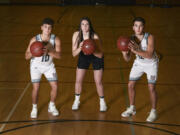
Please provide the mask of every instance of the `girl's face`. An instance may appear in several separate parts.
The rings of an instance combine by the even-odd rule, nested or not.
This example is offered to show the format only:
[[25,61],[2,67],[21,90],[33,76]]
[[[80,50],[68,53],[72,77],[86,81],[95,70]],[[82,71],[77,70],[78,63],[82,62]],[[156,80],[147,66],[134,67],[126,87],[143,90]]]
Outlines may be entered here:
[[81,25],[81,30],[84,32],[89,32],[89,27],[90,29],[89,24],[87,20],[82,20]]
[[143,23],[139,21],[135,21],[134,24],[133,29],[136,35],[139,35],[143,34],[144,30],[144,27]]

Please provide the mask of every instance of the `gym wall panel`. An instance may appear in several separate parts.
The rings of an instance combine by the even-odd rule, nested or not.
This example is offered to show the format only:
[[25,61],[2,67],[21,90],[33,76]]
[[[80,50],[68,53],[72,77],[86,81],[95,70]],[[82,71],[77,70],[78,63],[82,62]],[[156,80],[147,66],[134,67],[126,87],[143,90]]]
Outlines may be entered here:
[[6,4],[10,3],[10,0],[0,0],[0,4]]
[[151,3],[158,5],[162,5],[166,4],[171,5],[180,5],[180,0],[136,0],[136,4],[153,4]]
[[60,0],[10,0],[12,4],[17,3],[31,4],[45,4],[52,3],[56,4],[60,2]]

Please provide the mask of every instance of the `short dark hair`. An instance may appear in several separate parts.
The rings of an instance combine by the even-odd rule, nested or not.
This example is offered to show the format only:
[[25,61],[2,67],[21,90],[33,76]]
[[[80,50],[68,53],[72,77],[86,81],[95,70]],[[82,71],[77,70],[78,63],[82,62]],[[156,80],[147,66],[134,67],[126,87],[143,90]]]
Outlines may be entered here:
[[50,18],[44,18],[42,22],[42,25],[45,24],[51,25],[53,28],[54,24],[54,20]]
[[145,25],[145,19],[141,17],[135,17],[133,20],[133,26],[136,21],[142,22],[143,25]]

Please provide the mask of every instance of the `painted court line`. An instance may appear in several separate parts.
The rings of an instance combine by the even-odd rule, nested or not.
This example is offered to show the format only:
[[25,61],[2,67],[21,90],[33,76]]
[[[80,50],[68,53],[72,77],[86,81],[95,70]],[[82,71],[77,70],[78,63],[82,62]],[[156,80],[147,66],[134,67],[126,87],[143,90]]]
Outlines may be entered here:
[[[9,121],[14,112],[22,99],[24,95],[28,89],[31,83],[29,82],[24,89],[22,93],[13,107],[9,113],[6,119],[5,120],[5,121]],[[0,128],[0,132],[2,132],[6,125],[7,124],[3,124]]]
[[0,90],[21,90],[25,88],[12,88],[4,87],[0,87]]
[[[123,85],[123,90],[125,94],[125,98],[126,106],[129,106],[128,94],[127,91],[128,91]],[[135,135],[135,130],[133,125],[130,125],[131,133],[133,135]],[[120,76],[123,82],[125,81],[124,78],[123,72],[120,70]],[[119,57],[118,61],[121,67],[121,61]],[[133,118],[129,117],[129,120],[132,121],[132,119]]]

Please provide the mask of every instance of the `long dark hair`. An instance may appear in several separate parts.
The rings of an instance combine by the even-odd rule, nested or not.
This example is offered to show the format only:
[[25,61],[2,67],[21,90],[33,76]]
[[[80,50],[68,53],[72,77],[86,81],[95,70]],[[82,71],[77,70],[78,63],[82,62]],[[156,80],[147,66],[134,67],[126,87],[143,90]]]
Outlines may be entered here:
[[94,37],[95,32],[92,26],[92,24],[89,18],[87,17],[82,17],[80,21],[79,27],[78,32],[79,30],[78,40],[78,44],[84,40],[83,37],[82,29],[81,28],[81,24],[83,20],[86,20],[89,24],[89,39],[93,39]]

